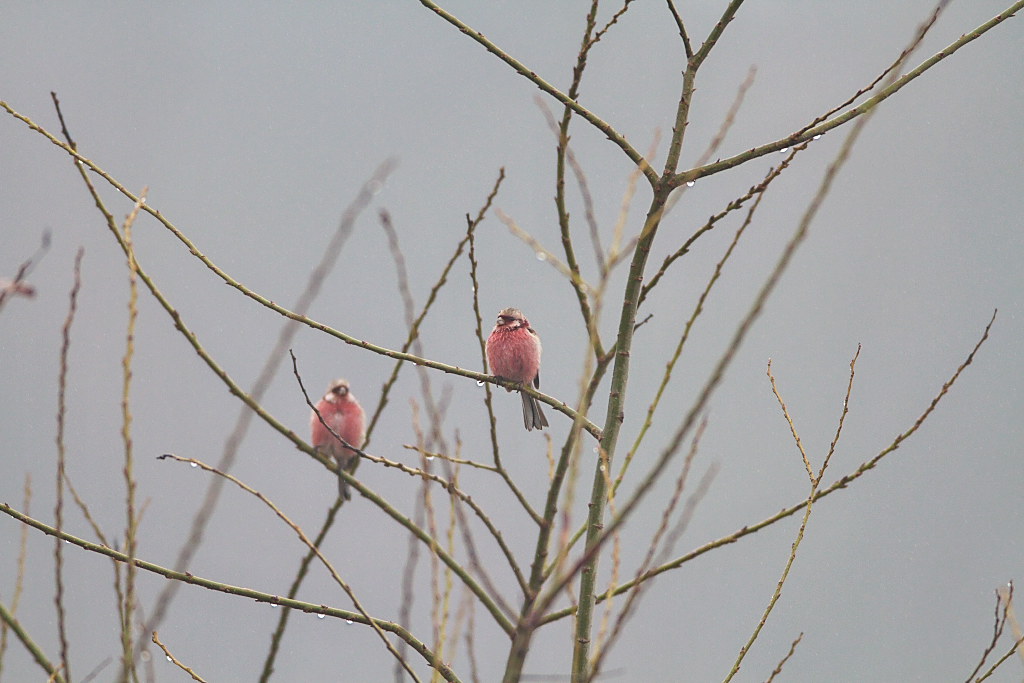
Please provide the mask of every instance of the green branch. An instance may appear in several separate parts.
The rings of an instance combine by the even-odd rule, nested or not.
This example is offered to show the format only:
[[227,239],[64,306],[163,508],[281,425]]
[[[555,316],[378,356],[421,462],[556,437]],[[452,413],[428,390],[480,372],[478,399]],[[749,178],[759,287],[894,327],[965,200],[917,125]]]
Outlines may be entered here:
[[[40,647],[35,643],[16,618],[4,605],[0,602],[0,620],[15,634],[32,656],[35,661],[44,669],[49,676],[49,680],[58,683],[65,683],[65,678],[61,674],[58,668],[54,667]],[[6,507],[4,503],[1,507]]]

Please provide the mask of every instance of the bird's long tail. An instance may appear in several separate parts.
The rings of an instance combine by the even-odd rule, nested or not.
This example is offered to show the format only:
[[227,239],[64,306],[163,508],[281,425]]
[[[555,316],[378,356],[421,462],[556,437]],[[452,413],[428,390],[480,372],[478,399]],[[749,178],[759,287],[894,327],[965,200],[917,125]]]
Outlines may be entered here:
[[535,429],[541,430],[549,425],[541,409],[540,402],[533,397],[521,392],[523,407],[524,424],[528,431]]
[[340,470],[339,468],[338,483],[338,488],[339,496],[345,501],[351,500],[351,495],[350,488],[348,484],[344,478],[340,474]]
[[339,459],[337,456],[335,458],[339,466],[338,473],[338,488],[339,494],[345,502],[351,500],[351,488],[348,483],[341,474],[343,470],[353,475],[359,463],[359,456],[354,452],[344,449],[343,454]]

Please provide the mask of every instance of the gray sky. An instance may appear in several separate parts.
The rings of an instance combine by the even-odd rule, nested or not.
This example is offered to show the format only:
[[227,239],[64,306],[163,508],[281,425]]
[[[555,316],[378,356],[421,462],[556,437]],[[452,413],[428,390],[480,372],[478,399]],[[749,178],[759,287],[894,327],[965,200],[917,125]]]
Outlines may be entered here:
[[[827,482],[854,470],[911,426],[974,345],[997,307],[991,338],[923,428],[877,468],[816,506],[785,591],[736,680],[763,681],[800,632],[806,635],[785,670],[786,680],[961,680],[969,674],[990,637],[995,588],[1024,576],[1020,405],[1024,391],[1022,286],[1024,153],[1020,72],[1023,29],[1017,17],[995,28],[887,100],[869,123],[798,253],[711,402],[695,473],[720,468],[673,557],[792,505],[808,492],[806,474],[764,373],[768,358],[813,463],[820,464],[835,430],[853,354],[862,345],[848,418]],[[211,259],[248,287],[290,307],[347,206],[378,163],[394,157],[399,165],[361,219],[310,315],[355,336],[397,349],[406,334],[393,266],[375,210],[391,211],[420,304],[503,166],[508,176],[494,204],[556,252],[559,246],[554,203],[554,140],[534,100],[538,89],[417,3],[191,6],[7,3],[0,26],[1,99],[56,134],[59,130],[49,93],[56,90],[80,150],[173,221]],[[34,517],[53,520],[58,354],[75,250],[85,247],[80,306],[72,333],[67,421],[68,471],[99,522],[113,535],[124,525],[119,399],[128,289],[124,260],[66,155],[5,113],[0,124],[0,276],[10,276],[50,229],[54,244],[30,277],[37,298],[9,301],[0,313],[1,501],[20,505],[25,474],[32,474]],[[722,158],[789,134],[870,82],[904,47],[932,3],[747,3],[700,73],[681,167],[689,167],[707,147],[751,65],[758,74],[719,154]],[[610,680],[712,680],[724,677],[772,594],[800,521],[795,517],[666,573],[646,590],[629,627],[606,661]],[[216,463],[239,408],[148,294],[141,295],[133,396],[135,468],[144,509],[139,556],[171,566],[210,479],[203,472],[154,458],[165,451]],[[844,127],[817,141],[771,189],[706,306],[624,490],[630,491],[685,413],[793,230],[845,135]],[[662,3],[636,3],[594,50],[580,101],[645,150],[660,130],[659,169],[675,112],[683,59],[675,26]],[[242,386],[250,386],[277,336],[281,319],[224,285],[151,217],[136,223],[137,256],[207,348]],[[586,343],[575,298],[560,275],[508,232],[492,212],[479,230],[480,296],[485,326],[505,306],[522,307],[544,339],[543,390],[566,401],[574,398]],[[159,633],[174,653],[210,681],[256,679],[279,610],[185,585]],[[304,550],[292,533],[252,496],[228,488],[190,572],[217,580],[284,595]],[[621,452],[631,443],[685,321],[741,219],[735,214],[677,263],[640,312],[655,316],[637,335]],[[566,88],[583,27],[585,3],[460,2],[445,6],[561,89]],[[396,620],[408,533],[358,495],[323,547],[373,615]],[[368,628],[296,613],[283,646],[274,680],[387,680],[394,663]],[[265,425],[253,424],[234,471],[313,533],[337,490],[331,476]],[[69,547],[66,557],[72,672],[78,681],[119,648],[109,561]],[[292,343],[311,394],[341,374],[370,411],[392,364],[305,328]],[[783,155],[773,154],[689,188],[661,229],[647,274],[711,215],[759,180]],[[423,332],[430,358],[479,370],[466,259],[457,264]],[[587,174],[603,239],[609,242],[631,167],[625,156],[594,129],[576,120],[571,141]],[[535,507],[544,504],[547,468],[544,435],[522,432],[517,397],[495,395],[504,462]],[[18,615],[46,652],[56,657],[51,539],[33,531],[28,536],[28,582]],[[452,392],[445,434],[461,436],[463,457],[491,461],[481,389],[463,378],[433,375],[434,388]],[[536,530],[495,476],[467,471],[462,480],[528,565]],[[405,368],[369,450],[413,465],[411,399],[420,400],[417,374]],[[912,60],[914,65],[1005,8],[1001,2],[953,2]],[[668,476],[626,530],[622,574],[634,572],[672,488]],[[571,648],[568,619],[541,632],[525,668],[531,674],[566,674]],[[269,411],[304,436],[308,411],[289,371],[281,369],[263,402]],[[364,463],[358,476],[409,515],[416,514],[418,485],[408,476]],[[494,680],[503,667],[508,643],[485,611],[475,610],[481,680]],[[12,601],[20,526],[0,518],[0,601]],[[716,21],[722,3],[680,3],[691,37],[698,43]],[[412,631],[430,642],[429,573],[422,557]],[[299,598],[349,609],[348,600],[320,569]],[[39,680],[39,668],[12,642],[3,664],[8,680]],[[597,277],[576,186],[569,190],[585,276]],[[476,532],[490,571],[516,606],[513,579],[489,539]],[[625,270],[614,277],[601,330],[612,339]],[[146,613],[166,580],[142,573],[139,594]],[[651,192],[639,189],[626,230],[637,231]],[[561,447],[569,421],[548,409],[554,448]],[[70,510],[65,524],[73,534],[94,538],[79,512]],[[131,203],[101,185],[111,209],[122,218]],[[994,680],[1020,680],[1021,662],[1011,660]],[[159,680],[183,680],[161,657],[155,662]],[[469,681],[464,643],[451,663]],[[588,496],[592,469],[587,461],[576,498]]]

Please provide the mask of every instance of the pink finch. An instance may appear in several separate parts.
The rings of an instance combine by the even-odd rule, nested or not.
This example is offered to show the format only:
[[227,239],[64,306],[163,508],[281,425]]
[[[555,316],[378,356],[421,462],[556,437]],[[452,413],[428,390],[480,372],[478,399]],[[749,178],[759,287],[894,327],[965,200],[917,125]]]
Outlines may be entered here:
[[[352,393],[346,380],[338,379],[331,383],[326,392],[317,404],[316,408],[325,423],[343,440],[355,448],[361,448],[365,440],[365,413]],[[319,452],[336,460],[340,470],[353,473],[359,461],[359,455],[348,448],[322,424],[314,411],[311,416],[311,445]],[[339,494],[346,500],[350,500],[351,496],[347,482],[339,474]]]
[[[497,377],[527,385],[531,383],[539,389],[539,371],[542,348],[540,338],[521,311],[515,308],[506,308],[499,313],[496,324],[486,343],[486,353],[491,372]],[[533,397],[521,392],[523,407],[524,424],[527,430],[542,429],[549,424],[540,409],[540,403]]]

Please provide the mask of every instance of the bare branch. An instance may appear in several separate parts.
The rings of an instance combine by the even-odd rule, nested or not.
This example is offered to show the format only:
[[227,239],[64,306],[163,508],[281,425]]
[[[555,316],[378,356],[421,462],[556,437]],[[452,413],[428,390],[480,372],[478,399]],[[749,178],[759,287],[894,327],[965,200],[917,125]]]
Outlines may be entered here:
[[[247,588],[219,582],[158,565],[135,557],[133,563],[139,568],[175,581],[261,602],[340,619],[350,622],[370,625],[362,614],[318,604],[291,599]],[[126,564],[130,559],[127,555],[102,545],[90,542],[49,526],[16,510],[6,503],[0,503],[0,511],[46,534],[77,546],[91,552],[103,555]],[[400,625],[380,619],[372,619],[373,626],[395,634],[406,642],[429,663],[433,664],[435,660],[433,653],[426,646]],[[447,681],[458,682],[458,678],[450,668],[442,663],[438,671]]]
[[206,683],[206,681],[197,674],[190,668],[177,659],[159,639],[157,631],[152,631],[151,641],[158,646],[163,652],[167,659],[184,671],[194,680],[200,683]]
[[563,93],[536,74],[485,37],[482,33],[472,28],[430,0],[419,0],[423,5],[481,45],[489,52],[503,61],[542,90],[572,110],[600,131],[623,151],[632,162],[644,168],[644,172],[652,184],[657,181],[657,175],[646,163],[641,155],[610,125],[582,106],[571,97]]

